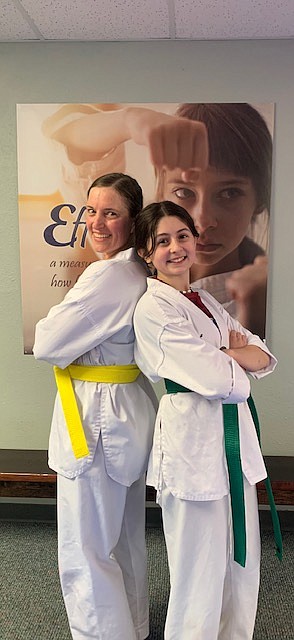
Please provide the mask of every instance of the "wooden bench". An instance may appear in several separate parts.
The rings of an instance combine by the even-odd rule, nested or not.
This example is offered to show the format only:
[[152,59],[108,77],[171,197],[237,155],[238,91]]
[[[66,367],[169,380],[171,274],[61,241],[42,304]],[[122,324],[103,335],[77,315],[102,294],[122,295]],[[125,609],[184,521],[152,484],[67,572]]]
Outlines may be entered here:
[[[49,468],[47,462],[47,450],[22,450],[0,449],[0,498],[14,498],[37,498],[41,499],[48,498],[56,498],[56,473]],[[294,503],[294,457],[286,456],[269,456],[265,458],[272,485],[276,504],[286,506],[293,507]],[[258,488],[258,499],[260,505],[267,505],[267,498],[264,483],[259,483]],[[150,487],[146,487],[146,503],[155,503],[155,491]]]
[[56,473],[49,468],[47,462],[47,451],[43,450],[22,450],[0,449],[0,497],[11,497],[56,498]]

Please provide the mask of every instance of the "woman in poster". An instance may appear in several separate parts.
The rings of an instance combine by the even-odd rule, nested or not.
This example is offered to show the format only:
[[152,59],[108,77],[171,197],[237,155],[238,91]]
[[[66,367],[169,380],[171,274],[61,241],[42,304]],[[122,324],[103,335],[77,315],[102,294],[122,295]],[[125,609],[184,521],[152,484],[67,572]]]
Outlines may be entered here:
[[108,111],[102,106],[87,113],[81,108],[71,109],[70,115],[63,106],[43,124],[45,134],[61,144],[66,152],[68,177],[73,171],[86,172],[84,179],[90,179],[91,163],[97,168],[97,162],[123,166],[125,162],[125,143],[129,140],[147,148],[156,174],[156,196],[158,200],[167,199],[183,205],[192,216],[200,235],[196,261],[191,270],[191,281],[212,293],[225,308],[245,326],[263,338],[265,334],[268,233],[271,180],[272,139],[264,119],[254,107],[246,103],[210,104],[181,104],[173,115],[149,109],[132,106]]

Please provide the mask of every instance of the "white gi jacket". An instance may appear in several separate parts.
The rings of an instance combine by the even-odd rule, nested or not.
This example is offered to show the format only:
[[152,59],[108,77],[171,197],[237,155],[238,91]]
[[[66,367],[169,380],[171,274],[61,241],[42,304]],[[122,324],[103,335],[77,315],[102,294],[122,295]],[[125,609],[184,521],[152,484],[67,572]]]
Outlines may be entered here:
[[[34,357],[64,368],[72,363],[86,365],[134,364],[134,345],[133,314],[136,303],[146,289],[146,272],[143,265],[138,261],[134,249],[119,252],[113,259],[94,262],[84,271],[75,285],[67,294],[62,302],[51,309],[46,317],[37,323],[34,350]],[[81,474],[91,465],[100,433],[102,438],[107,473],[111,478],[120,483],[129,486],[141,476],[146,469],[151,446],[155,417],[155,395],[149,382],[141,374],[135,383],[123,384],[111,384],[74,381],[74,387],[88,445],[90,455],[78,460],[74,457],[58,393],[55,402],[49,444],[49,467],[70,478]]]
[[243,473],[251,485],[266,477],[266,472],[255,429],[246,400],[251,392],[247,375],[236,362],[220,350],[221,346],[229,347],[229,332],[232,328],[248,336],[248,344],[257,345],[272,357],[268,367],[252,374],[253,378],[260,378],[275,369],[276,361],[259,337],[250,333],[234,320],[210,294],[200,289],[201,298],[217,322],[217,327],[208,316],[177,290],[155,279],[148,278],[148,290],[139,301],[135,311],[134,324],[136,337],[135,358],[138,366],[153,383],[162,378],[169,378],[194,392],[165,395],[161,399],[157,417],[152,451],[147,479],[147,483],[160,490],[162,478],[174,496],[190,500],[213,500],[221,498],[229,493],[229,486],[224,444],[222,403],[239,403],[240,446]]

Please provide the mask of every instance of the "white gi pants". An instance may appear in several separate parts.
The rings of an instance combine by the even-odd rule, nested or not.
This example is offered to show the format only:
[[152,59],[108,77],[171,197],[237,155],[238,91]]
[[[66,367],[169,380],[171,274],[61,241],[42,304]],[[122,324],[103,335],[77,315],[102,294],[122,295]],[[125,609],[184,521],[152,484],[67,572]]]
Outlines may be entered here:
[[102,443],[100,437],[92,466],[83,474],[73,479],[68,479],[58,474],[58,550],[60,581],[73,640],[144,640],[149,634],[148,610],[147,570],[145,539],[145,475],[128,488],[112,480],[107,474],[105,469]]
[[260,538],[256,486],[251,486],[244,478],[247,544],[247,559],[245,569],[233,560],[233,551],[230,500],[229,495],[217,501],[196,502],[175,498],[164,484],[159,500],[162,506],[163,524],[169,563],[171,588],[164,636],[165,640],[251,640],[253,636],[259,588],[260,564]]

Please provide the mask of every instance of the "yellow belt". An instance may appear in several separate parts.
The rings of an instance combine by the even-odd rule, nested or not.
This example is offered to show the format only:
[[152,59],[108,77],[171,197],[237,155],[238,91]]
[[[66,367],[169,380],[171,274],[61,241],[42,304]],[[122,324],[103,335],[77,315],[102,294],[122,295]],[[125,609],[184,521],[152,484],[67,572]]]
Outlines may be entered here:
[[69,365],[65,370],[54,365],[54,373],[69,434],[74,454],[77,459],[88,455],[89,451],[81,419],[79,412],[72,382],[72,379],[91,382],[116,383],[130,383],[135,381],[140,373],[139,368],[134,364],[129,365],[95,366]]

